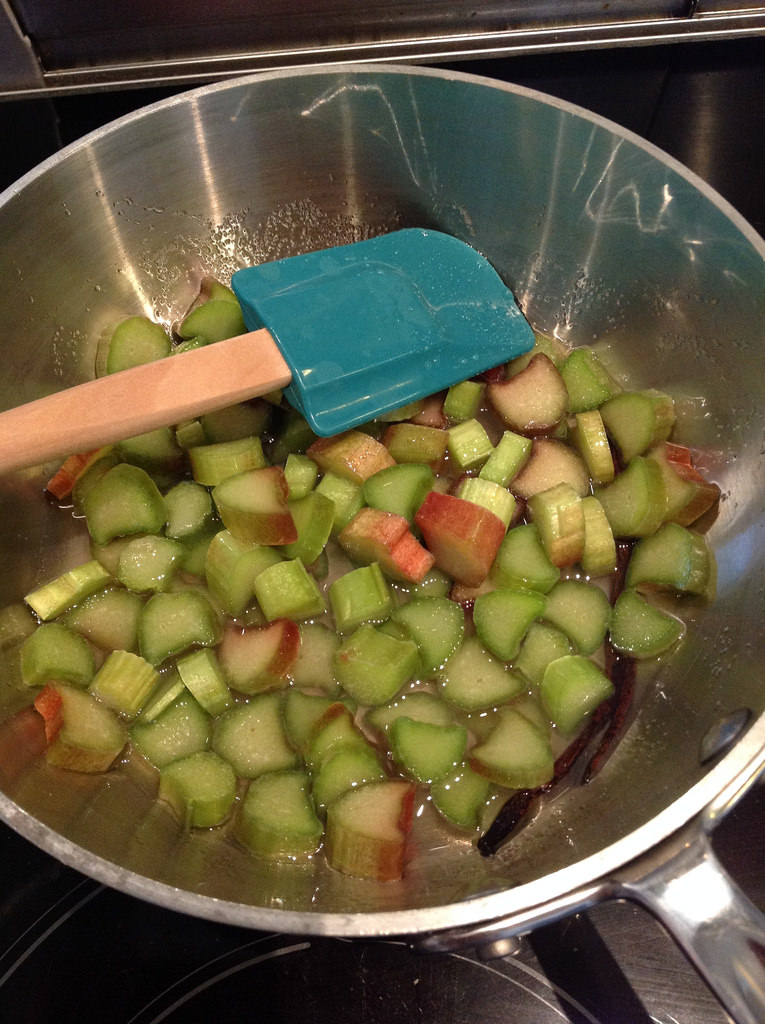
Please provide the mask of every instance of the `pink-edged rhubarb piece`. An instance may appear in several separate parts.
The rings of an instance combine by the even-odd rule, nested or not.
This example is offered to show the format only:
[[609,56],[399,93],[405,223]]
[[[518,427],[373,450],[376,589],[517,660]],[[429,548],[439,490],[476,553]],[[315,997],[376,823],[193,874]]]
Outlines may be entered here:
[[421,531],[426,546],[435,559],[435,565],[459,583],[472,587],[480,585],[487,576],[506,531],[502,520],[484,507],[453,495],[431,491],[415,515],[415,523]]

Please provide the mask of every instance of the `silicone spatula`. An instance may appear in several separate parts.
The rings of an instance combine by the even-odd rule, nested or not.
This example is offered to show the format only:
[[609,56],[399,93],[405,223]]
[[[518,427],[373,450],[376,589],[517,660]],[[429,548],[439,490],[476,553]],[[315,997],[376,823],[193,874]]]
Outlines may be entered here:
[[327,437],[445,388],[528,351],[534,344],[534,334],[496,270],[476,250],[446,233],[419,229],[404,229],[367,240],[242,269],[233,275],[232,285],[251,333],[90,381],[0,414],[0,472],[36,465],[52,457],[85,451],[188,419],[281,388],[317,434]]

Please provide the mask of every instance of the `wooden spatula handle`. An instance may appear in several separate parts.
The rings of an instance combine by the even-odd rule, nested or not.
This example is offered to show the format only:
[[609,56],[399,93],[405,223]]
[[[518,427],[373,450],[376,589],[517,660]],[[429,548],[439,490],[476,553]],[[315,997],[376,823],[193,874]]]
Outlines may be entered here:
[[182,421],[286,386],[291,380],[290,370],[269,332],[263,329],[87,382],[0,414],[0,473],[39,464],[51,458],[78,453]]

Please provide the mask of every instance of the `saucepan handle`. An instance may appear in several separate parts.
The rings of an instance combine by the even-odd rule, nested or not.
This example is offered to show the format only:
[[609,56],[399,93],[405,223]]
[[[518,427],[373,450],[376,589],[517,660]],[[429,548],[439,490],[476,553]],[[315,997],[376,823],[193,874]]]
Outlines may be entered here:
[[765,917],[731,880],[712,851],[706,832],[698,828],[674,856],[638,880],[623,882],[621,896],[638,902],[658,918],[702,976],[736,1024],[763,1024],[765,1020]]
[[764,754],[760,751],[752,764],[727,787],[710,806],[680,830],[612,876],[529,911],[466,928],[429,935],[416,944],[422,951],[447,952],[470,945],[482,949],[487,956],[507,954],[513,938],[538,926],[610,899],[624,899],[639,903],[661,922],[737,1024],[765,1024],[765,916],[732,881],[712,851],[708,836],[717,819],[721,818],[762,774]]

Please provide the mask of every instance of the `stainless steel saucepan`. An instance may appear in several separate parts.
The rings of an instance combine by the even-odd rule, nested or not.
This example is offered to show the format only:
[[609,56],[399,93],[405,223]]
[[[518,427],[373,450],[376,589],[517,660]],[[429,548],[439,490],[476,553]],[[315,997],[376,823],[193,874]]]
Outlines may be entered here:
[[[420,837],[405,881],[373,886],[315,868],[265,867],[215,833],[185,836],[153,801],[153,783],[134,766],[97,778],[56,774],[35,756],[16,718],[17,692],[0,678],[0,813],[6,823],[61,860],[114,887],[183,912],[260,929],[341,936],[402,936],[427,949],[486,944],[603,899],[623,897],[640,901],[661,917],[738,1022],[764,1021],[763,920],[726,879],[709,849],[708,832],[765,766],[765,688],[763,677],[765,601],[765,243],[707,186],[662,153],[599,117],[527,90],[450,72],[366,66],[267,74],[191,91],[104,127],[37,168],[0,196],[0,407],[9,407],[90,377],[97,338],[107,323],[136,312],[172,321],[190,300],[203,273],[229,274],[239,266],[408,225],[434,227],[461,237],[489,256],[536,325],[574,343],[594,343],[604,360],[642,386],[663,386],[678,399],[680,440],[699,448],[705,469],[723,490],[720,512],[709,533],[719,564],[718,598],[709,608],[687,605],[688,635],[679,655],[639,681],[640,705],[622,742],[593,783],[557,796],[497,857],[485,858],[436,829]],[[77,556],[82,531],[67,514],[45,506],[41,469],[0,479],[0,603],[15,600]]]

